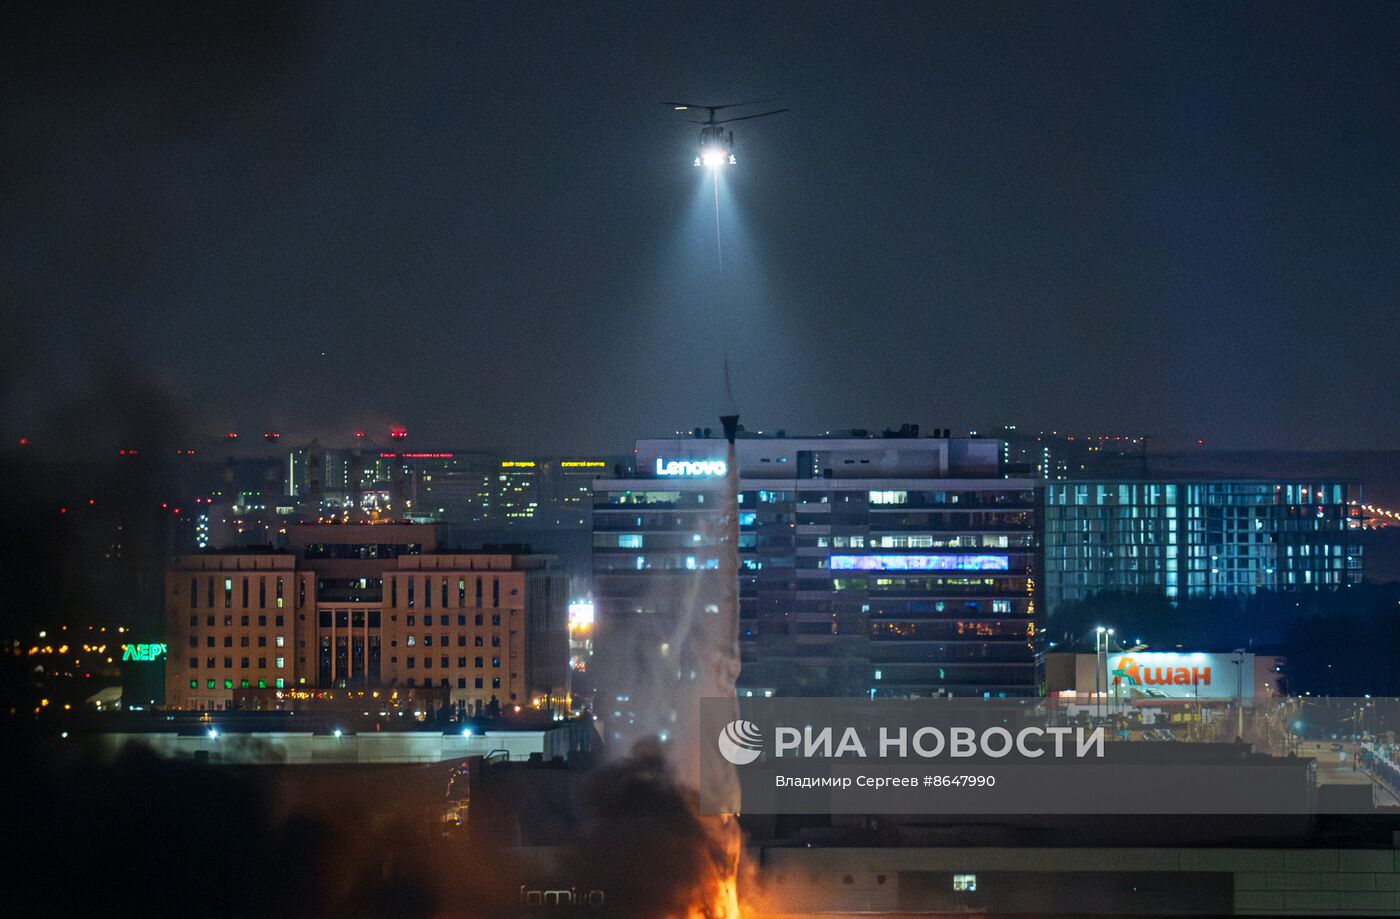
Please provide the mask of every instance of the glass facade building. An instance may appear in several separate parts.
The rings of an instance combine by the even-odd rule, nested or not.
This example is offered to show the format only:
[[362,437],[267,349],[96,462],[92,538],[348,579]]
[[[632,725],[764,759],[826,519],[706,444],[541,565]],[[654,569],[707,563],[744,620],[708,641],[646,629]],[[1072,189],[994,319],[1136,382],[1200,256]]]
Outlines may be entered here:
[[1174,600],[1245,596],[1260,590],[1327,589],[1360,584],[1363,572],[1360,538],[1360,487],[1341,482],[1238,481],[1091,481],[1046,484],[1044,514],[1044,599],[1048,611],[1102,590],[1157,591]]
[[[735,448],[740,477],[739,549],[740,694],[768,696],[1013,696],[1037,692],[1037,482],[1002,478],[998,440],[938,437],[741,437]],[[607,681],[605,657],[644,633],[664,637],[678,605],[718,573],[719,479],[707,465],[724,456],[724,441],[715,438],[638,441],[636,478],[597,481],[593,512],[593,586],[601,680]]]

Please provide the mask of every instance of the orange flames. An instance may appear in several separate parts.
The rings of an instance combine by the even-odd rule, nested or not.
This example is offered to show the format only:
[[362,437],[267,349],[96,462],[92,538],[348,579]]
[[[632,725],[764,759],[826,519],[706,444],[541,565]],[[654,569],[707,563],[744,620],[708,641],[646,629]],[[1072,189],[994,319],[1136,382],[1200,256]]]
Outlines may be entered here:
[[698,892],[698,902],[692,904],[687,919],[742,919],[738,888],[742,854],[742,834],[737,820],[734,815],[723,814],[703,817],[710,837],[709,844],[710,863]]

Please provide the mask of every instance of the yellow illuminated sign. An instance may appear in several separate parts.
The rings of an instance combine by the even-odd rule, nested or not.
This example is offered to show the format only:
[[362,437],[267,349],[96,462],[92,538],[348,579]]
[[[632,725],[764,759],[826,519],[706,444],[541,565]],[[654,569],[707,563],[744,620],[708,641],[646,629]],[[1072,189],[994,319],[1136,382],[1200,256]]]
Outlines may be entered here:
[[537,465],[535,461],[514,461],[508,460],[501,463],[502,468],[533,468]]

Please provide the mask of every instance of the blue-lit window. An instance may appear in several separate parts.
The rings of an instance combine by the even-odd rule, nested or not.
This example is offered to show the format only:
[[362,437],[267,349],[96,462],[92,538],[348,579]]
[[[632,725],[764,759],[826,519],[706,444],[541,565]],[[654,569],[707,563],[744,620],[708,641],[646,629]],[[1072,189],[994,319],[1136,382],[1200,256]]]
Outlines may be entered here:
[[641,548],[643,545],[643,536],[640,534],[625,533],[617,535],[617,543],[620,548]]

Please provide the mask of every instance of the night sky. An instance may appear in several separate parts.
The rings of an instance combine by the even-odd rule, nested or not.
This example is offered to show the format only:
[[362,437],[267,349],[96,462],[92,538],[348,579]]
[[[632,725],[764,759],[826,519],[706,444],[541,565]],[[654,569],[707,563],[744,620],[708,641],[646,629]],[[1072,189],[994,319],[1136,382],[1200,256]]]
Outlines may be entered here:
[[[406,424],[416,446],[620,451],[634,438],[712,422],[732,399],[751,427],[806,431],[900,424],[1139,432],[1233,448],[1400,448],[1400,4],[978,3],[554,4],[30,4],[7,16],[4,43],[0,428],[5,443],[77,451],[277,429],[293,442]],[[697,128],[659,102],[677,97],[698,102],[777,98],[792,112],[736,125],[737,159],[720,188],[723,268],[716,264],[714,190],[693,160]]]

